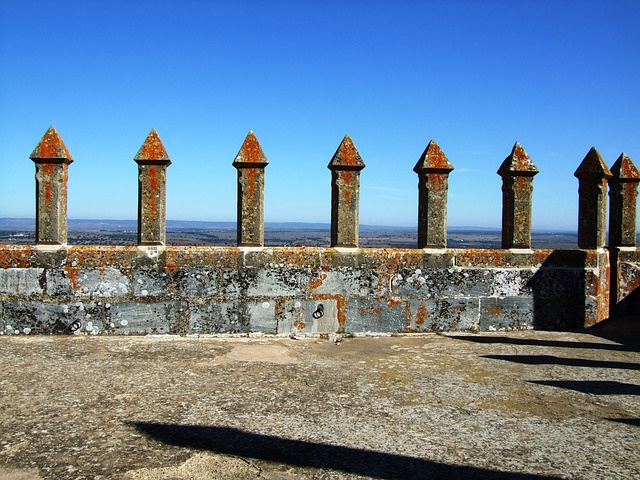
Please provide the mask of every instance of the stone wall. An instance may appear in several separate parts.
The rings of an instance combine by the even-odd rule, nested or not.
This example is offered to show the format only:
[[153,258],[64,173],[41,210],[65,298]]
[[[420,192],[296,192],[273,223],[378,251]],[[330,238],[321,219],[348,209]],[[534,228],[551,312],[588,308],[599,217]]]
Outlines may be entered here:
[[[587,327],[608,318],[613,312],[639,312],[640,256],[636,247],[636,202],[640,174],[627,155],[622,154],[610,170],[593,147],[574,173],[579,182],[578,250],[531,250],[531,214],[533,179],[538,169],[518,142],[497,171],[503,180],[502,250],[446,249],[448,177],[454,168],[438,145],[431,140],[413,169],[418,175],[418,243],[416,249],[358,249],[360,173],[366,166],[349,135],[344,137],[329,164],[332,186],[330,248],[264,248],[264,171],[269,162],[253,132],[249,132],[232,165],[238,170],[237,224],[238,247],[166,247],[166,174],[171,161],[156,131],[152,130],[134,158],[138,166],[138,247],[67,246],[67,175],[73,157],[52,125],[29,156],[36,164],[36,246],[0,245],[0,333],[179,334],[252,333],[286,334],[381,333],[447,331],[484,331],[527,328],[560,329]],[[607,187],[611,200],[608,249],[606,245]]]
[[489,331],[507,329],[566,329],[591,325],[609,316],[608,253],[604,250],[535,250],[527,252],[504,250],[465,250],[293,248],[197,247],[47,247],[2,245],[0,249],[0,329],[3,333],[176,334],[256,333],[282,334],[431,332],[436,331]]

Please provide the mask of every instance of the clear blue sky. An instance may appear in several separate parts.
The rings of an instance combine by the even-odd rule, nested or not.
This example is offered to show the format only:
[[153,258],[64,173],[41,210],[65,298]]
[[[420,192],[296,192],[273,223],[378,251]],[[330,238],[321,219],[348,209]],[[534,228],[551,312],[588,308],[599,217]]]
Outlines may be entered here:
[[71,1],[1,0],[0,5],[0,217],[34,217],[35,205],[34,163],[27,158],[49,125],[55,125],[75,160],[69,171],[69,218],[135,219],[137,215],[137,164],[132,160],[151,128],[157,129],[173,162],[168,171],[167,215],[168,219],[234,221],[236,214],[236,172],[231,164],[249,129],[254,131],[270,162],[266,170],[265,221],[330,221],[330,172],[326,167],[345,133],[349,133],[367,166],[361,173],[361,224],[417,225],[417,175],[411,170],[430,139],[436,140],[455,168],[449,178],[449,225],[501,226],[501,179],[495,172],[518,140],[541,170],[534,180],[534,228],[577,228],[577,181],[572,174],[593,145],[610,167],[623,150],[640,165],[640,1],[489,1],[171,1],[121,0]]

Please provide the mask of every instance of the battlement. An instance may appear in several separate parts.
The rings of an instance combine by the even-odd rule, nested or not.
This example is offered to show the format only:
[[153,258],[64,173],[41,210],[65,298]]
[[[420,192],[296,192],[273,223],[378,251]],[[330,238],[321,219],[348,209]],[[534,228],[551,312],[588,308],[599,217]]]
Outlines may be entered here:
[[[518,142],[497,171],[503,180],[502,249],[446,249],[448,175],[454,168],[435,141],[431,141],[414,167],[419,179],[418,244],[415,249],[358,248],[359,173],[366,166],[351,139],[346,135],[329,164],[332,181],[330,247],[264,247],[264,174],[268,161],[253,132],[249,133],[232,165],[238,170],[237,247],[166,247],[166,174],[171,161],[155,129],[151,132],[134,158],[139,168],[138,247],[68,246],[66,206],[67,170],[73,159],[56,130],[51,126],[31,156],[36,166],[36,246],[0,245],[0,329],[1,333],[176,334],[256,333],[283,334],[432,332],[437,331],[487,331],[509,329],[569,329],[594,325],[621,310],[633,311],[637,287],[640,283],[639,252],[635,244],[638,170],[624,153],[609,171],[596,150],[592,148],[575,172],[579,182],[579,248],[575,250],[531,249],[531,210],[533,178],[539,171]],[[607,185],[611,197],[607,244],[606,208]]]

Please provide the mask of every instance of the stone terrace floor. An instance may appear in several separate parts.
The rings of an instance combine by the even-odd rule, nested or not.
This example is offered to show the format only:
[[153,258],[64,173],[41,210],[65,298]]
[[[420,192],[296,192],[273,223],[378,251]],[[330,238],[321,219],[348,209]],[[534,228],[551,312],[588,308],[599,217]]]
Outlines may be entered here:
[[579,333],[523,332],[344,338],[338,344],[333,339],[239,338],[0,336],[0,479],[255,479],[287,479],[574,478],[640,479],[640,319],[628,318]]

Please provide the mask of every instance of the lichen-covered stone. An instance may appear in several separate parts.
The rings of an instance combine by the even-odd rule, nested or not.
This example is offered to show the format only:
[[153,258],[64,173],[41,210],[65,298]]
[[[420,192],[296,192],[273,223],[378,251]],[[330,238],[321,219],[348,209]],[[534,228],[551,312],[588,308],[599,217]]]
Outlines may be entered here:
[[[155,253],[146,247],[68,247],[52,250],[0,245],[0,322],[10,318],[14,330],[25,328],[52,333],[70,333],[65,322],[79,320],[79,333],[128,333],[168,333],[193,334],[262,332],[288,334],[295,330],[301,334],[348,332],[396,332],[517,328],[562,328],[595,324],[608,316],[610,288],[610,260],[620,264],[619,294],[614,291],[613,302],[631,296],[639,282],[634,265],[640,264],[640,253],[618,248],[611,260],[607,251],[585,250],[534,250],[523,255],[503,250],[444,250],[433,254],[427,250],[391,249],[272,248],[252,250],[221,247],[166,247]],[[101,320],[85,329],[85,318],[71,305],[96,305],[90,315]]]
[[399,332],[403,332],[407,330],[408,323],[407,312],[407,302],[399,298],[377,299],[360,298],[356,297],[348,300],[346,308],[346,322],[343,327],[345,332],[358,333],[379,332],[384,333]]
[[518,330],[534,328],[534,299],[527,297],[502,297],[500,298],[491,297],[480,299],[480,331]]
[[138,183],[139,187],[138,214],[138,245],[166,245],[166,171],[171,161],[156,131],[152,129],[134,158],[138,166]]
[[43,293],[43,289],[42,285],[44,268],[10,268],[8,269],[0,269],[0,294],[35,295]]
[[410,321],[409,330],[419,332],[467,331],[480,331],[479,322],[480,315],[478,298],[440,298],[442,299],[410,300]]
[[118,334],[161,334],[165,333],[182,334],[186,333],[185,319],[188,315],[186,304],[179,302],[167,301],[152,303],[128,302],[111,304],[110,308],[106,309],[105,322],[105,328],[109,333]]
[[155,268],[136,268],[133,273],[133,277],[134,295],[137,297],[150,297],[171,296],[172,294],[171,288],[169,284],[170,280],[169,276],[166,271]]
[[337,300],[329,298],[320,298],[316,300],[283,299],[276,307],[277,328],[278,334],[301,334],[334,333],[339,330]]
[[3,334],[97,334],[104,333],[103,306],[102,302],[82,302],[74,301],[61,304],[55,303],[45,303],[37,301],[16,302],[3,302],[1,329]]
[[211,297],[218,293],[218,281],[219,272],[213,269],[207,268],[182,268],[171,271],[171,279],[175,286],[176,295],[183,298],[196,297]]

